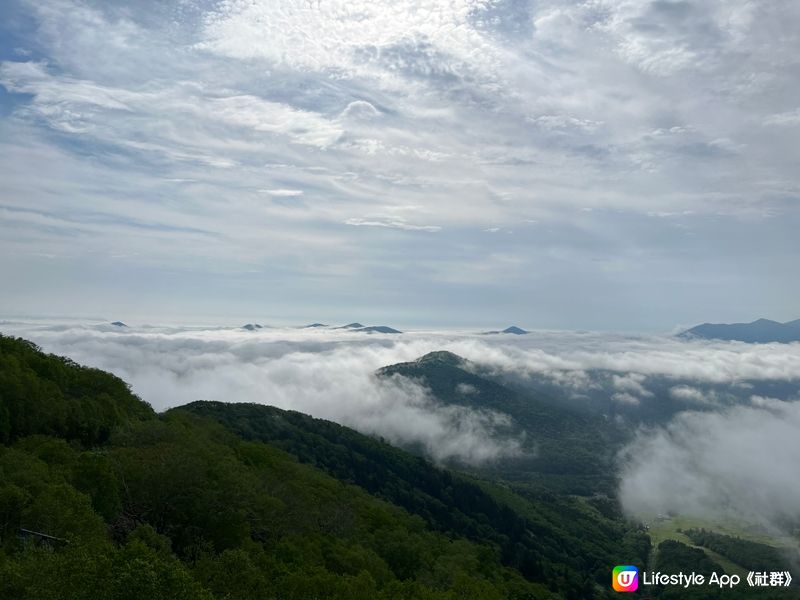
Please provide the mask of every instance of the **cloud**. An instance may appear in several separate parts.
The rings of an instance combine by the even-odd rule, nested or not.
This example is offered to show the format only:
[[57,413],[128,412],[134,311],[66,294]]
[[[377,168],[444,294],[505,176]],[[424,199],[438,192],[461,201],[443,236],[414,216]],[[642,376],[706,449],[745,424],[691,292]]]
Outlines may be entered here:
[[359,218],[351,218],[344,221],[348,225],[355,226],[378,227],[398,229],[413,231],[437,232],[441,230],[441,227],[433,225],[416,225],[408,223],[404,218],[393,216],[392,217],[382,218],[379,217],[367,219]]
[[358,119],[371,119],[381,115],[380,111],[373,105],[370,102],[362,100],[356,100],[348,104],[342,112],[340,116],[341,118]]
[[733,384],[746,380],[779,381],[800,381],[800,344],[750,344],[709,341],[685,341],[672,337],[613,334],[597,332],[537,331],[522,339],[507,340],[500,344],[487,346],[476,339],[464,338],[450,342],[454,352],[495,369],[498,373],[539,374],[574,378],[576,385],[583,385],[585,372],[594,369],[612,372],[611,384],[616,389],[651,396],[644,384],[647,376],[656,376],[714,384]]
[[800,108],[767,116],[764,120],[764,123],[768,125],[787,126],[800,125]]
[[[118,0],[92,4],[75,0],[19,0],[1,22],[0,177],[4,205],[15,217],[0,222],[0,254],[15,258],[0,264],[0,278],[16,290],[0,300],[0,310],[53,314],[64,302],[102,313],[123,279],[151,289],[154,307],[180,303],[182,314],[221,314],[237,303],[243,313],[260,308],[268,295],[277,313],[298,306],[312,313],[329,301],[366,310],[378,305],[417,315],[418,322],[466,325],[489,307],[515,321],[537,315],[537,326],[664,330],[678,323],[706,320],[735,293],[741,315],[790,312],[800,281],[772,276],[794,266],[791,239],[798,225],[794,116],[798,92],[794,68],[800,10],[793,3],[711,2],[492,2],[484,0],[374,2],[279,0],[150,3],[134,10]],[[347,223],[428,232],[440,227],[442,236],[368,236]],[[261,190],[304,190],[303,202],[263,202]],[[398,204],[421,207],[403,222],[385,217]],[[158,244],[141,231],[142,215],[163,231]],[[223,273],[229,284],[195,293],[199,281],[214,281]],[[373,283],[356,298],[351,297],[351,277]],[[129,256],[107,277],[106,256]],[[86,215],[115,226],[87,228]],[[197,230],[214,232],[214,243],[194,237]],[[498,235],[475,235],[498,224]],[[44,249],[54,266],[37,261]],[[537,221],[536,233],[517,224]],[[57,283],[51,272],[73,273]]]
[[643,374],[637,373],[630,373],[622,376],[616,375],[612,376],[613,387],[618,390],[631,393],[639,396],[648,397],[652,397],[653,393],[646,389],[642,383],[647,379]]
[[[493,459],[518,452],[517,440],[497,436],[504,415],[437,405],[421,385],[401,379],[392,382],[375,378],[372,373],[382,366],[412,360],[433,350],[449,350],[502,377],[515,377],[518,384],[551,381],[555,398],[583,397],[588,403],[610,401],[627,415],[661,403],[678,402],[676,410],[694,405],[705,410],[722,410],[731,400],[751,406],[782,400],[766,400],[765,396],[797,393],[800,376],[800,344],[774,345],[687,342],[665,337],[620,335],[584,332],[533,331],[526,336],[483,336],[474,332],[408,331],[400,336],[371,336],[332,329],[265,328],[254,333],[237,328],[146,327],[123,317],[131,327],[124,330],[107,325],[77,325],[73,323],[5,322],[2,333],[24,336],[49,350],[115,373],[132,384],[133,390],[160,410],[199,399],[260,402],[294,409],[380,435],[399,443],[421,443],[436,459],[457,458],[474,462]],[[459,386],[458,394],[475,394],[469,386]]]
[[259,190],[262,192],[272,196],[281,197],[294,197],[299,196],[303,194],[303,190],[287,189],[279,188],[281,189],[271,189]]
[[463,395],[473,395],[479,393],[478,389],[474,386],[470,384],[464,383],[460,383],[456,385],[456,392]]
[[331,121],[311,111],[298,110],[286,104],[268,101],[248,95],[211,99],[208,107],[199,108],[206,114],[232,125],[251,128],[255,131],[286,134],[298,143],[316,146],[324,148],[335,142],[342,135],[342,129]]
[[630,405],[634,406],[638,406],[641,402],[639,398],[631,394],[626,392],[616,393],[612,395],[612,400],[617,403]]
[[651,516],[670,513],[700,517],[718,522],[730,518],[742,522],[764,526],[774,531],[788,531],[787,525],[800,521],[800,483],[795,475],[800,453],[800,402],[774,402],[757,407],[742,406],[718,412],[683,413],[664,428],[641,432],[637,438],[623,453],[620,460],[622,466],[620,496],[624,508],[633,516]]
[[669,391],[670,396],[676,399],[681,400],[700,405],[714,405],[718,403],[718,399],[717,395],[713,390],[705,391],[686,385],[673,386]]
[[[679,412],[661,425],[641,430],[620,456],[620,501],[631,516],[646,519],[656,514],[675,513],[717,520],[728,517],[782,531],[800,517],[800,486],[794,476],[800,455],[800,401],[791,401],[800,391],[800,344],[750,345],[732,342],[689,342],[667,337],[560,331],[533,331],[526,336],[485,336],[466,331],[409,331],[399,336],[365,335],[344,330],[269,327],[253,332],[236,327],[147,326],[124,318],[130,327],[123,330],[108,324],[42,321],[3,321],[0,326],[2,333],[26,337],[48,350],[117,374],[132,385],[132,390],[160,410],[200,399],[264,403],[329,419],[396,443],[422,447],[435,460],[481,464],[520,454],[524,440],[509,435],[509,417],[501,413],[438,404],[422,384],[402,377],[375,378],[374,370],[386,365],[413,360],[433,350],[449,350],[502,377],[513,375],[541,382],[537,377],[550,378],[556,386],[550,396],[571,403],[577,398],[604,397],[628,417],[656,403],[678,402],[704,411]],[[476,398],[474,386],[458,385],[456,393]],[[739,402],[733,406],[722,401],[736,388]],[[776,395],[753,391],[763,384]],[[657,387],[654,377],[664,378]]]
[[48,73],[46,64],[38,62],[6,62],[0,63],[0,82],[8,91],[33,95],[38,104],[45,106],[60,104],[70,106],[91,106],[100,108],[130,111],[129,102],[136,100],[138,95],[119,88],[111,88],[95,84],[90,81],[67,78],[57,80]]
[[574,129],[586,131],[591,131],[601,126],[603,122],[577,118],[566,115],[544,115],[528,119],[533,123],[550,130],[561,130]]
[[[487,5],[483,0],[459,0],[445,5],[431,0],[418,3],[407,2],[348,2],[340,0],[318,5],[309,5],[299,0],[243,2],[236,0],[206,15],[204,38],[199,47],[223,56],[240,59],[260,58],[296,69],[322,70],[331,69],[354,75],[371,68],[365,57],[355,61],[359,48],[374,52],[379,62],[382,54],[403,43],[425,40],[437,47],[445,47],[454,55],[460,57],[473,51],[476,45],[483,47],[481,36],[469,23],[470,16]],[[493,54],[493,47],[486,45],[487,56]]]
[[160,410],[201,399],[261,403],[299,411],[345,424],[365,433],[379,435],[395,443],[421,446],[434,459],[480,464],[521,453],[521,440],[496,433],[507,428],[508,417],[499,413],[438,404],[421,384],[399,377],[388,380],[374,376],[375,369],[390,364],[416,358],[432,346],[422,337],[408,344],[396,344],[344,330],[263,329],[253,332],[236,329],[192,329],[134,326],[124,330],[110,326],[47,325],[39,327],[23,326],[15,331],[40,342],[46,350],[63,353],[80,362],[111,371],[130,383],[134,392]]

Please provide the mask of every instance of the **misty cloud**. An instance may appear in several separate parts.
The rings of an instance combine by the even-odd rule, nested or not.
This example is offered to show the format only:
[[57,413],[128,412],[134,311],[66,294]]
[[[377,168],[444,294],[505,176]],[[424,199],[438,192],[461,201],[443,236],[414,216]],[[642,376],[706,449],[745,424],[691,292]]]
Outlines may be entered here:
[[201,399],[231,402],[255,402],[296,410],[347,425],[366,433],[379,435],[395,443],[420,446],[435,460],[454,460],[478,464],[520,454],[521,440],[496,433],[508,425],[508,417],[497,413],[437,404],[424,386],[404,378],[382,379],[373,374],[380,366],[417,358],[432,347],[423,338],[406,344],[392,344],[363,334],[344,331],[262,330],[253,332],[236,329],[191,330],[163,328],[124,330],[107,325],[90,327],[50,326],[17,332],[41,344],[45,350],[69,356],[76,361],[113,372],[131,384],[133,391],[160,410]]
[[618,403],[631,405],[637,406],[642,402],[639,398],[629,393],[625,392],[620,392],[612,395],[612,400]]
[[[455,459],[475,463],[500,459],[519,453],[521,440],[507,437],[507,416],[495,413],[439,405],[420,383],[401,378],[377,379],[373,373],[382,366],[413,360],[433,350],[450,350],[493,374],[522,381],[544,379],[555,385],[555,398],[584,398],[585,402],[604,401],[633,417],[658,402],[683,402],[683,406],[722,411],[723,405],[713,387],[725,385],[728,396],[736,389],[733,401],[769,407],[782,401],[759,396],[747,380],[789,385],[800,379],[800,344],[750,345],[732,342],[685,341],[671,337],[639,336],[586,332],[533,331],[526,336],[480,335],[474,332],[417,331],[395,336],[371,335],[334,329],[266,328],[250,332],[239,328],[145,327],[125,319],[131,327],[124,329],[105,324],[5,322],[0,329],[3,333],[20,335],[41,345],[45,350],[68,356],[79,362],[114,372],[132,385],[134,391],[160,411],[199,399],[264,403],[300,411],[385,437],[395,443],[420,445],[437,460]],[[658,448],[669,448],[676,435],[670,430],[657,434]],[[461,386],[455,391],[465,397],[475,393],[469,386]],[[653,455],[656,449],[639,443],[643,457]],[[657,394],[652,381],[653,376],[663,380]],[[704,418],[730,418],[738,412]],[[641,479],[637,470],[630,481]],[[675,427],[686,421],[678,416]]]
[[754,406],[741,406],[718,412],[688,412],[680,415],[664,428],[640,432],[635,441],[623,452],[620,494],[623,505],[632,516],[645,516],[672,513],[722,520],[729,517],[782,531],[787,523],[797,523],[800,519],[800,480],[797,476],[797,466],[800,462],[800,402],[761,401]]
[[474,386],[470,384],[464,383],[460,383],[456,385],[456,390],[459,394],[466,395],[473,395],[478,393],[478,389]]
[[652,397],[653,393],[646,389],[643,384],[647,377],[639,373],[631,373],[623,376],[615,375],[612,376],[613,387],[616,389],[626,393],[647,397]]
[[701,405],[705,404],[710,405],[717,404],[718,399],[717,394],[713,391],[705,391],[685,385],[671,387],[670,392],[671,397],[678,399],[687,401]]

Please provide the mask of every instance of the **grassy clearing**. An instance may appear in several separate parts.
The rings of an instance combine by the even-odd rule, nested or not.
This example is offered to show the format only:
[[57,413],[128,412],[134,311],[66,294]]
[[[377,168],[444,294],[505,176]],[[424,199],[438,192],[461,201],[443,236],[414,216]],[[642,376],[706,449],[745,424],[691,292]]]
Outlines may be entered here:
[[776,547],[786,547],[791,545],[790,540],[772,535],[760,528],[744,526],[733,521],[712,521],[691,517],[682,516],[668,517],[659,516],[642,519],[647,525],[653,548],[647,564],[654,564],[656,549],[661,542],[667,540],[676,540],[689,546],[703,550],[709,558],[716,562],[729,574],[737,574],[741,576],[746,576],[748,571],[729,559],[707,548],[695,545],[689,537],[681,532],[689,529],[700,528]]

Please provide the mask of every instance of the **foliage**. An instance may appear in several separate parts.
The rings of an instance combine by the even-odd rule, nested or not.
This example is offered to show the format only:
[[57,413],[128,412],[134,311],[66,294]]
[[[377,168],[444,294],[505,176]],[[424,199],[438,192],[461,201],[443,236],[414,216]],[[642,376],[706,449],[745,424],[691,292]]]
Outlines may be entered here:
[[[444,600],[459,598],[557,598],[547,587],[527,580],[519,571],[502,565],[496,545],[432,531],[425,520],[354,485],[347,484],[271,445],[241,438],[213,421],[182,410],[158,417],[113,376],[42,354],[25,342],[3,338],[0,371],[7,428],[0,454],[0,598],[127,598],[425,598]],[[399,453],[411,466],[418,459]]]
[[153,410],[133,394],[122,380],[106,372],[81,366],[66,358],[43,354],[33,343],[0,335],[0,442],[7,443],[32,434],[52,435],[67,440],[76,440],[87,446],[105,442],[114,428],[129,421],[152,418]]
[[683,532],[694,544],[705,547],[727,558],[748,570],[757,571],[792,571],[792,564],[782,552],[776,547],[733,536],[718,533],[700,528],[694,528]]
[[[26,342],[0,336],[0,408],[3,442],[0,446],[0,598],[40,599],[303,599],[307,598],[401,600],[612,598],[608,583],[610,566],[620,563],[644,565],[650,549],[647,537],[620,519],[613,497],[574,498],[555,493],[539,482],[496,483],[432,465],[425,460],[339,425],[260,405],[196,403],[158,416],[114,376],[42,353]],[[700,550],[661,544],[656,558],[663,569],[715,567]]]
[[658,545],[654,569],[662,573],[675,574],[682,572],[688,575],[693,572],[704,575],[706,583],[702,586],[686,588],[679,586],[659,586],[653,592],[653,596],[663,600],[710,600],[717,599],[736,600],[756,597],[765,600],[788,600],[796,597],[796,590],[780,588],[766,588],[760,589],[750,588],[745,581],[735,588],[721,588],[717,585],[708,585],[709,578],[715,571],[719,576],[725,572],[721,566],[709,558],[703,550],[690,547],[676,540],[665,540]]
[[648,538],[618,519],[607,518],[584,502],[550,493],[540,493],[530,488],[520,488],[523,494],[437,467],[423,459],[334,423],[294,412],[256,404],[228,404],[216,402],[196,402],[170,412],[176,414],[187,411],[216,420],[244,438],[266,442],[289,451],[302,461],[320,468],[341,481],[352,483],[419,516],[431,529],[496,547],[503,564],[519,571],[531,580],[546,582],[567,595],[589,599],[595,592],[593,585],[607,585],[609,567],[623,558],[629,562],[643,564],[649,551]]

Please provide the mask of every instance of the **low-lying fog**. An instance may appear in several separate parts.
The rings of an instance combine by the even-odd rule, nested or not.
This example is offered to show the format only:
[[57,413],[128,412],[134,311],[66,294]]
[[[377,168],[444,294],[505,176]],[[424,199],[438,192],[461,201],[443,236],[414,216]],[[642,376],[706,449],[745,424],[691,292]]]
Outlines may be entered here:
[[[537,376],[563,383],[565,396],[593,383],[587,372],[600,369],[614,373],[608,401],[627,405],[628,414],[664,398],[648,389],[648,377],[675,379],[669,396],[696,403],[705,412],[683,411],[664,424],[639,429],[634,441],[620,454],[620,499],[631,514],[666,513],[733,516],[775,527],[800,520],[800,402],[747,394],[748,380],[798,383],[800,379],[800,343],[755,345],[725,342],[684,341],[668,336],[638,336],[600,333],[540,331],[521,336],[429,331],[398,335],[368,334],[320,328],[298,329],[184,328],[0,321],[0,333],[28,338],[46,350],[112,372],[129,382],[134,392],[160,410],[200,399],[271,404],[326,418],[398,443],[421,444],[435,460],[458,459],[475,464],[499,459],[519,452],[518,440],[492,438],[493,425],[502,415],[439,405],[419,382],[382,380],[373,375],[378,367],[415,359],[433,350],[448,350],[507,376]],[[741,386],[745,400],[737,406],[715,404],[714,386]]]

